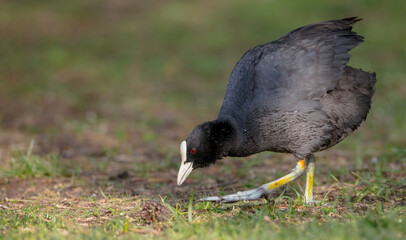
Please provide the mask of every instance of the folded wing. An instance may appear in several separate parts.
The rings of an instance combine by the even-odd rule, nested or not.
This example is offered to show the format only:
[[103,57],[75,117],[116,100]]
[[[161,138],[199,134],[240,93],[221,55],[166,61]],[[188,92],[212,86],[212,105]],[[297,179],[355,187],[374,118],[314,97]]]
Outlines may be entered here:
[[235,66],[230,78],[220,115],[233,109],[247,106],[258,97],[262,98],[267,97],[275,99],[293,96],[298,99],[319,99],[333,89],[343,76],[345,67],[351,57],[348,52],[362,42],[363,38],[352,31],[352,25],[361,19],[355,18],[347,18],[340,20],[334,20],[308,25],[294,30],[277,40],[264,45],[258,46],[248,51]]

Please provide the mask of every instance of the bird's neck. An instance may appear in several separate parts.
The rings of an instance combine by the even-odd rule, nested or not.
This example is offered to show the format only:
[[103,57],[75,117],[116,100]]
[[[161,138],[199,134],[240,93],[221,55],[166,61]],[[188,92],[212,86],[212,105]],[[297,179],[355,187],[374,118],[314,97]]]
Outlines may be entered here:
[[233,134],[229,138],[226,142],[228,143],[224,148],[224,156],[237,157],[242,157],[249,156],[253,154],[258,152],[263,151],[263,149],[259,149],[260,145],[256,142],[256,137],[258,129],[254,129],[250,128],[252,126],[242,125],[238,125],[238,122],[242,122],[231,118],[223,119],[225,118],[218,118],[220,119],[215,121],[227,122],[232,129]]
[[210,140],[215,143],[216,149],[216,154],[219,158],[227,156],[230,156],[230,152],[234,151],[238,144],[237,139],[237,129],[232,120],[226,119],[218,119],[210,122]]

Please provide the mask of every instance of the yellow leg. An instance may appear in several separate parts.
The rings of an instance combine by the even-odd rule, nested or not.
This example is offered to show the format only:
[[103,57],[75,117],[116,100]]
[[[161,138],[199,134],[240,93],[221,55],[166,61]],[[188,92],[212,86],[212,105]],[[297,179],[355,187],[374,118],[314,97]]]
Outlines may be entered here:
[[261,186],[267,190],[272,190],[284,185],[292,181],[293,181],[299,177],[304,173],[306,167],[305,160],[302,160],[298,161],[296,166],[292,171],[292,172],[287,175],[276,180],[272,182],[263,185]]
[[314,177],[315,161],[314,156],[312,156],[308,159],[307,168],[306,182],[305,193],[305,203],[308,204],[314,204],[315,202],[313,198],[313,181]]
[[273,190],[290,182],[296,179],[302,175],[306,169],[306,165],[305,160],[300,160],[292,171],[291,173],[272,182],[264,184],[257,188],[249,190],[223,196],[220,197],[216,196],[201,198],[200,201],[208,201],[229,202],[234,202],[244,200],[253,200],[258,199],[263,196],[266,195]]

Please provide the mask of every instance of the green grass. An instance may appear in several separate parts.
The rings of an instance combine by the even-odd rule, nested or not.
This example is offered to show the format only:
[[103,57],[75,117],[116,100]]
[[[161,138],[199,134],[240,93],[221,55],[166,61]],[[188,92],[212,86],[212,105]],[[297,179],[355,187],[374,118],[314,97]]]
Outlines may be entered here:
[[34,140],[32,140],[26,152],[17,152],[9,159],[8,167],[0,169],[0,177],[16,177],[23,178],[46,177],[64,177],[77,175],[81,168],[75,165],[62,161],[61,157],[54,153],[50,153],[50,154],[46,156],[42,156],[31,154],[34,146]]
[[[310,210],[297,212],[293,201],[287,208],[281,210],[268,203],[261,205],[261,209],[252,205],[243,211],[236,211],[230,216],[216,217],[221,213],[233,211],[220,208],[209,203],[197,204],[193,206],[193,217],[189,216],[188,212],[182,213],[172,208],[172,218],[164,224],[165,232],[158,234],[159,238],[182,239],[186,238],[197,239],[262,239],[266,238],[287,239],[344,239],[402,239],[406,234],[404,226],[405,216],[405,207],[392,207],[384,211],[379,201],[373,209],[368,210],[365,215],[360,216],[350,212],[341,216],[339,220],[332,220],[329,216],[334,216],[334,212],[329,211],[324,207],[316,214]],[[112,237],[119,237],[123,239],[146,239],[155,238],[161,226],[154,229],[138,226],[135,219],[128,217],[128,212],[117,212],[111,219],[90,228],[77,225],[69,216],[79,214],[71,211],[59,211],[56,206],[44,209],[39,204],[16,210],[6,211],[0,211],[0,223],[3,229],[7,228],[7,239],[36,239],[40,238],[55,239],[62,239],[66,237],[78,239],[104,239]],[[304,222],[297,222],[304,217],[308,220]]]
[[[406,131],[406,83],[406,53],[404,19],[405,1],[352,0],[266,1],[262,0],[186,1],[15,1],[10,0],[1,2],[0,20],[0,239],[7,239],[244,239],[405,239]],[[256,45],[274,40],[291,30],[310,22],[355,16],[365,19],[355,25],[354,30],[365,37],[365,43],[353,50],[350,65],[377,73],[376,92],[368,119],[360,129],[331,150],[318,154],[315,184],[320,204],[315,207],[302,207],[303,179],[283,189],[270,199],[251,203],[223,204],[191,202],[203,194],[225,194],[242,189],[252,188],[285,174],[295,164],[283,155],[264,153],[245,159],[224,159],[213,167],[194,172],[182,188],[175,187],[176,172],[180,161],[178,154],[179,144],[196,124],[216,118],[223,99],[229,73],[245,51]],[[110,180],[123,172],[128,172],[129,178]],[[149,204],[152,200],[159,203],[160,208]]]
[[259,212],[251,216],[240,216],[233,220],[223,219],[216,220],[209,224],[191,224],[191,225],[176,227],[168,234],[169,238],[174,239],[186,237],[193,239],[266,239],[270,238],[275,239],[367,239],[371,238],[376,239],[399,239],[406,234],[402,223],[406,218],[398,213],[390,213],[385,216],[378,216],[370,211],[365,217],[358,217],[348,221],[341,222],[333,221],[329,221],[321,223],[317,222],[308,222],[304,224],[293,225],[287,224],[280,225],[274,222],[267,220],[266,216],[263,212]]

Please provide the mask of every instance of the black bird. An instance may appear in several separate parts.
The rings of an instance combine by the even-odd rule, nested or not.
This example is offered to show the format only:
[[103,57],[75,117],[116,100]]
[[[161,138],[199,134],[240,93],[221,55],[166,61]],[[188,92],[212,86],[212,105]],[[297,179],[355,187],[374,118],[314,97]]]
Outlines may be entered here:
[[207,197],[200,200],[228,202],[257,199],[267,194],[274,189],[294,180],[302,175],[307,170],[307,177],[305,193],[305,201],[309,204],[313,203],[313,178],[315,162],[313,153],[327,149],[337,144],[357,128],[366,118],[369,111],[376,81],[376,75],[346,65],[350,58],[349,51],[363,42],[363,38],[352,31],[352,25],[362,19],[354,17],[338,20],[333,20],[308,25],[292,31],[275,41],[252,48],[242,56],[235,66],[230,76],[223,104],[216,120],[205,122],[197,126],[186,140],[181,143],[181,164],[177,181],[180,186],[192,170],[207,166],[226,156],[242,157],[265,151],[292,153],[299,161],[290,174],[254,189],[220,197]]

